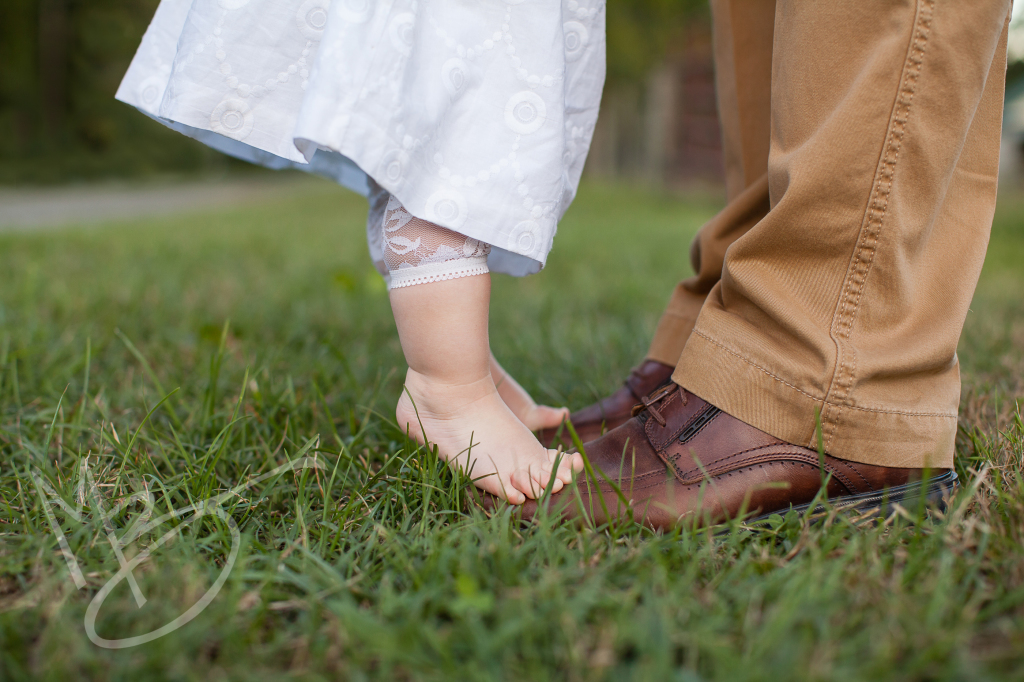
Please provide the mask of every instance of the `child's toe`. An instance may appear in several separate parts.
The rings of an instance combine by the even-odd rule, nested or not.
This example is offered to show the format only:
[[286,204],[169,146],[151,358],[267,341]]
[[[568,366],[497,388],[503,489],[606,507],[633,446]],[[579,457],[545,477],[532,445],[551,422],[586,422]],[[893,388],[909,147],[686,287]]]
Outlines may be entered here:
[[507,480],[503,482],[499,482],[496,475],[478,481],[477,484],[480,488],[512,504],[518,505],[523,504],[526,500],[526,496],[514,486],[514,481]]
[[552,492],[557,492],[561,490],[565,484],[571,482],[571,476],[567,479],[560,467],[557,471],[553,462],[541,463],[539,470],[540,471],[539,482],[545,490],[550,483],[552,486]]
[[553,463],[557,462],[560,470],[567,467],[569,470],[578,472],[584,470],[584,462],[582,456],[578,453],[570,453],[554,450],[548,450],[549,461]]
[[519,491],[531,499],[537,499],[543,491],[543,487],[536,478],[528,469],[519,469],[512,474],[511,479],[512,485]]
[[527,426],[534,430],[557,427],[568,417],[569,413],[568,408],[564,407],[557,408],[543,405],[539,405],[532,408],[527,419],[528,423]]

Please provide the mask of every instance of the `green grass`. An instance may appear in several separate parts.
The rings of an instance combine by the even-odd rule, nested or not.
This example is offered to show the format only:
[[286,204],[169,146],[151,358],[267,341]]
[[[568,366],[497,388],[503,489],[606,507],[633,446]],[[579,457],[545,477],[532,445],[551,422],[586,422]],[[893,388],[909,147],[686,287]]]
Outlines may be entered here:
[[[769,530],[683,531],[659,535],[625,525],[594,529],[560,527],[545,519],[524,528],[502,513],[492,518],[466,507],[463,483],[427,452],[417,451],[390,422],[404,366],[383,286],[366,261],[362,201],[326,184],[310,183],[289,200],[208,213],[0,239],[0,679],[530,679],[823,679],[1020,679],[1024,671],[1024,428],[1015,399],[1024,398],[1024,199],[1002,201],[988,261],[961,346],[965,388],[956,466],[966,484],[947,513],[915,524],[901,517],[865,527],[841,516],[814,526],[793,515]],[[613,388],[642,353],[673,283],[688,272],[689,237],[715,210],[715,201],[675,198],[622,187],[588,185],[565,220],[547,270],[523,281],[496,277],[491,336],[497,357],[541,400],[579,406]],[[219,596],[196,620],[150,644],[118,651],[94,647],[82,626],[88,603],[119,567],[97,518],[80,525],[56,512],[89,585],[76,591],[29,475],[36,469],[73,505],[79,466],[85,458],[110,501],[149,489],[160,513],[194,503],[298,457],[306,446],[324,467],[269,481],[224,503],[243,535],[240,556]],[[216,579],[231,541],[226,524],[207,516],[134,571],[148,602],[140,609],[122,581],[101,609],[96,631],[107,638],[132,636],[160,627],[190,607]],[[122,513],[113,522],[119,533],[132,521]]]

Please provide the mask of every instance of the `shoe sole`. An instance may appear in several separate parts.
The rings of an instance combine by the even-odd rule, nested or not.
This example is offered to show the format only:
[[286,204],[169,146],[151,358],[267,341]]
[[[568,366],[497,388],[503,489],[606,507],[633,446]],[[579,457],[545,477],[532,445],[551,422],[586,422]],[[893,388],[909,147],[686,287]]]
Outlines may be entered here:
[[870,520],[882,516],[888,517],[898,506],[904,509],[915,510],[921,508],[922,502],[925,508],[934,509],[944,512],[950,498],[958,485],[958,476],[953,470],[927,480],[888,488],[882,491],[833,498],[828,501],[828,507],[821,503],[808,503],[758,516],[745,525],[766,525],[772,516],[784,516],[792,510],[803,516],[809,512],[812,517],[825,516],[830,509],[846,513],[859,513],[863,515],[857,520]]

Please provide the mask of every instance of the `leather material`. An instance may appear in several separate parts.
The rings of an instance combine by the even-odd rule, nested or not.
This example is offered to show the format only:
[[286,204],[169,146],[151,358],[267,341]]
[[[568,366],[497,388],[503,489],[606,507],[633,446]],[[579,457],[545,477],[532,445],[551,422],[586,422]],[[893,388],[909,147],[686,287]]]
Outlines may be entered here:
[[[582,509],[597,525],[626,514],[654,529],[665,529],[680,523],[709,524],[736,517],[761,515],[812,502],[827,476],[826,494],[831,500],[894,488],[922,478],[921,469],[882,467],[841,460],[827,455],[822,459],[816,451],[779,440],[731,416],[673,383],[642,399],[636,416],[584,447],[595,475],[580,475],[576,484],[540,502],[564,518],[578,518]],[[525,519],[537,513],[538,503],[530,499],[520,510]],[[626,502],[622,501],[606,477],[618,485]],[[492,497],[484,506],[492,506],[497,502]]]
[[[602,434],[619,426],[630,419],[633,407],[644,397],[670,381],[674,367],[654,360],[646,360],[631,371],[630,375],[619,389],[600,401],[571,414],[569,418],[581,441],[586,443],[599,438]],[[556,447],[560,444],[572,447],[571,437],[565,427],[557,427],[538,431],[538,439],[548,447]]]

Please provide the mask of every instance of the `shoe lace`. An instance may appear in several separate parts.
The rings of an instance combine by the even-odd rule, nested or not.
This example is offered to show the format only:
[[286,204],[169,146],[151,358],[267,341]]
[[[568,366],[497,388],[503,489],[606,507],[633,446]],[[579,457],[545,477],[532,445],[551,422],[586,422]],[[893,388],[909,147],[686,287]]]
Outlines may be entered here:
[[[666,422],[664,417],[657,408],[657,404],[667,398],[680,388],[677,384],[671,383],[661,387],[652,393],[641,398],[639,403],[632,408],[631,416],[636,417],[645,411],[656,420],[660,426],[665,426]],[[685,395],[683,399],[685,405]]]

